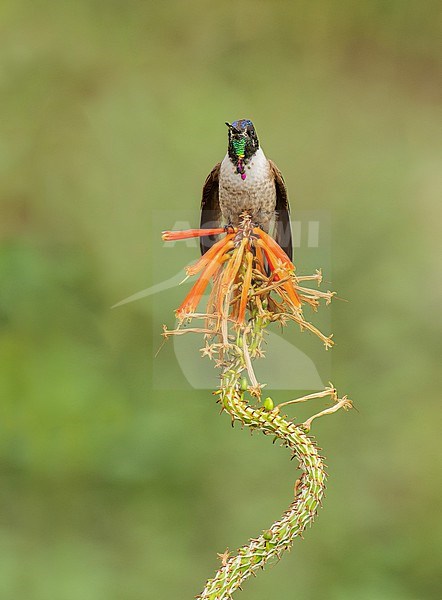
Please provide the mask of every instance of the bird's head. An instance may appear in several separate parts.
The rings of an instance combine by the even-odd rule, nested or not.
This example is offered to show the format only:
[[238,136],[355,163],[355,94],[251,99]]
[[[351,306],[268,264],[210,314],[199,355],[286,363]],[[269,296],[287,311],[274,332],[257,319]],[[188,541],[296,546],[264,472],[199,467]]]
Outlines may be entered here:
[[253,123],[249,120],[245,119],[241,119],[233,122],[232,124],[226,122],[228,129],[228,153],[230,158],[234,164],[238,164],[238,160],[242,160],[246,161],[252,157],[259,148],[259,143]]

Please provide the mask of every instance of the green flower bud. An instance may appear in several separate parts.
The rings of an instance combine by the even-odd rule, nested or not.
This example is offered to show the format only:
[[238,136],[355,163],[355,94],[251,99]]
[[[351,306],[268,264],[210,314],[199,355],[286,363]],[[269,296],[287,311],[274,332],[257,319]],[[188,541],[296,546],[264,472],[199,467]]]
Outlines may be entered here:
[[274,406],[274,405],[273,401],[271,397],[267,397],[264,402],[264,408],[268,411],[269,411],[273,410]]
[[264,530],[263,533],[263,538],[267,541],[271,540],[273,535],[272,531],[270,530]]
[[246,377],[243,377],[241,380],[241,386],[240,386],[242,391],[247,391],[248,387],[248,381]]

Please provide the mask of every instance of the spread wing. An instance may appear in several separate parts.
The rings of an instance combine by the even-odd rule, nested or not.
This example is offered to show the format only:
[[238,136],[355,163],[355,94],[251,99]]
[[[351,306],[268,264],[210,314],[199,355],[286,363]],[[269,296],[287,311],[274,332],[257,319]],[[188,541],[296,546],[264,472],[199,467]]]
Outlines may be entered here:
[[[205,229],[209,228],[220,227],[221,221],[221,212],[219,204],[219,176],[221,161],[212,170],[207,177],[203,187],[202,195],[200,228]],[[217,236],[200,237],[200,244],[201,254],[203,254],[212,247],[217,240]]]
[[270,168],[274,177],[276,192],[276,208],[275,206],[276,217],[274,237],[277,242],[292,261],[292,237],[290,219],[290,209],[287,191],[283,176],[273,161],[269,160]]

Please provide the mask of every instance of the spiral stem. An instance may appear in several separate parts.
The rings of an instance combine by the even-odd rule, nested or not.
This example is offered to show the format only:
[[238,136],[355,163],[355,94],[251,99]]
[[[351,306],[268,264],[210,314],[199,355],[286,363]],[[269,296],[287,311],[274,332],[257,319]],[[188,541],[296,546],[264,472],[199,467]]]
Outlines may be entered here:
[[295,538],[302,535],[303,530],[311,523],[316,515],[324,494],[326,476],[324,465],[313,440],[307,435],[302,426],[294,424],[278,413],[278,408],[269,411],[264,408],[253,406],[246,401],[239,385],[245,362],[244,346],[231,348],[227,359],[218,393],[221,406],[231,417],[233,422],[238,421],[253,430],[260,430],[266,435],[271,435],[281,440],[283,446],[287,447],[298,461],[302,473],[295,485],[295,498],[280,519],[247,544],[239,548],[235,556],[225,559],[222,565],[213,578],[208,580],[202,594],[196,597],[201,600],[228,600],[247,578],[273,558],[280,558],[283,552],[291,547]]

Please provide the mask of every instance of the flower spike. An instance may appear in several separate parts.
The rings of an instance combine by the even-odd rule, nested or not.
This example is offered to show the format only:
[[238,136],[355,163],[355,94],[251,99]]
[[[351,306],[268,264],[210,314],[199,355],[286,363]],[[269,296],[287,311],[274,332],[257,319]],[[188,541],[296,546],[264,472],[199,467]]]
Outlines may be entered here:
[[[314,275],[295,276],[295,265],[274,239],[255,225],[249,214],[243,214],[240,225],[228,233],[223,229],[196,229],[163,233],[163,239],[169,241],[201,236],[227,234],[186,270],[188,276],[199,274],[199,277],[176,312],[178,323],[176,329],[169,330],[165,327],[163,333],[165,340],[172,335],[195,333],[205,336],[201,354],[210,358],[221,371],[220,387],[214,392],[222,411],[230,414],[232,425],[237,421],[252,431],[256,429],[281,441],[297,459],[302,473],[296,480],[292,502],[281,518],[234,553],[227,551],[220,555],[221,565],[214,577],[208,580],[197,600],[231,600],[235,591],[240,589],[243,582],[269,561],[282,555],[313,521],[322,502],[326,478],[325,467],[318,448],[308,434],[313,420],[320,416],[333,413],[340,409],[348,410],[353,406],[346,396],[339,399],[336,389],[331,385],[323,391],[278,404],[269,395],[262,403],[261,396],[264,385],[258,382],[253,366],[254,359],[264,356],[264,346],[266,327],[275,322],[284,327],[291,320],[318,337],[327,348],[333,346],[331,335],[326,336],[302,316],[302,304],[307,303],[315,310],[321,301],[328,304],[334,296],[332,292],[322,292],[315,288],[299,287],[299,281],[320,283],[322,276],[320,270]],[[322,399],[331,397],[333,406],[319,412],[298,425],[281,413],[281,409],[289,408],[293,404],[316,398]],[[195,312],[210,281],[212,288],[205,309]],[[186,326],[198,318],[204,322],[198,327]]]

